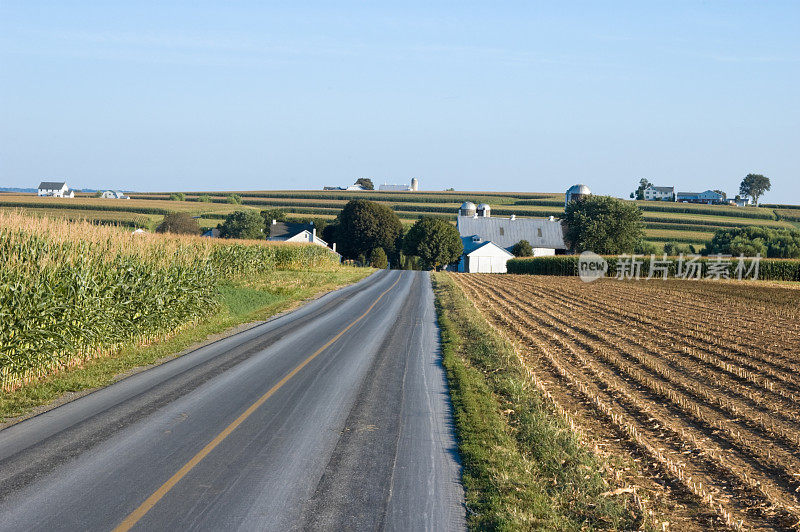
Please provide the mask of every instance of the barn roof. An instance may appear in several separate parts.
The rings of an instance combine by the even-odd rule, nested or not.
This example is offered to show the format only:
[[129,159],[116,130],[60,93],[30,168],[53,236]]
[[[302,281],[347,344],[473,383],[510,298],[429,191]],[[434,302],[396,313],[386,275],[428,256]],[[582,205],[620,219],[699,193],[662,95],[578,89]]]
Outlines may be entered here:
[[[508,250],[521,240],[526,240],[535,248],[566,249],[561,222],[542,219],[525,219],[515,218],[457,216],[457,226],[467,253],[477,248],[482,242],[491,241],[500,247]],[[474,241],[473,237],[479,237],[481,241]]]

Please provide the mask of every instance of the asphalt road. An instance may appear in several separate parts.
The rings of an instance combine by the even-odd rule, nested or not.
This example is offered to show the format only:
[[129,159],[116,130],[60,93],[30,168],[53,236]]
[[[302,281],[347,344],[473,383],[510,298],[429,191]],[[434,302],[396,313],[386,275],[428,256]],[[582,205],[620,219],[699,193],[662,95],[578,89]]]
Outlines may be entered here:
[[232,530],[463,530],[465,517],[460,471],[445,378],[439,359],[439,343],[429,277],[423,272],[382,271],[355,285],[333,292],[294,312],[208,346],[0,431],[0,530]]

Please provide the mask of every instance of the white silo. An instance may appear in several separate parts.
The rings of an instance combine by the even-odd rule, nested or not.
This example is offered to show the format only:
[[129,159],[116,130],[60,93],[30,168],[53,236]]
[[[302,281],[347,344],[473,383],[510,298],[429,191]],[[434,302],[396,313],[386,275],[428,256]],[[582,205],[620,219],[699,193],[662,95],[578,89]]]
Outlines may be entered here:
[[412,178],[411,181],[410,185],[411,191],[418,191],[419,189],[419,182],[417,178]]
[[490,217],[491,215],[491,209],[489,205],[485,203],[481,203],[477,208],[477,213],[479,217]]

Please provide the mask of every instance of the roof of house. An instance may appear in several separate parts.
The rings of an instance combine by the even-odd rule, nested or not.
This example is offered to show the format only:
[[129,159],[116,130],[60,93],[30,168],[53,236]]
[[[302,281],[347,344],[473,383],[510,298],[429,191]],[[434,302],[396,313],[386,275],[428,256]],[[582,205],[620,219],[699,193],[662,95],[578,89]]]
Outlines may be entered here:
[[[465,245],[465,252],[469,253],[481,245],[483,241],[490,241],[502,248],[509,249],[521,240],[526,240],[535,248],[566,249],[563,232],[563,228],[560,222],[543,219],[525,219],[515,218],[458,216],[457,221],[458,230]],[[472,238],[474,236],[480,237],[480,241],[475,242]],[[540,229],[542,236],[538,237]]]
[[38,188],[44,190],[59,190],[65,186],[66,182],[41,182]]
[[289,222],[277,222],[270,225],[269,239],[281,240],[288,239],[306,230],[310,231],[314,228],[313,224]]
[[650,185],[648,188],[651,188],[659,192],[666,193],[673,193],[674,191],[674,186],[669,187],[657,186]]
[[699,196],[703,194],[713,194],[722,197],[722,195],[712,190],[707,190],[703,192],[678,192],[678,195],[687,196]]

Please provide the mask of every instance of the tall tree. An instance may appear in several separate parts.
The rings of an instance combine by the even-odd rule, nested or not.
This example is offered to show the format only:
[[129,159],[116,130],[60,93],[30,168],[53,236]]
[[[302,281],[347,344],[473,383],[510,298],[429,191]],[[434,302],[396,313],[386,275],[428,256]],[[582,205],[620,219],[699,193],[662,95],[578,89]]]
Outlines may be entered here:
[[456,262],[463,251],[463,245],[458,231],[455,226],[442,219],[430,217],[423,217],[410,228],[403,240],[403,253],[420,257],[423,267],[430,268],[437,270],[444,266]]
[[639,181],[639,185],[635,192],[631,193],[630,198],[638,200],[644,200],[644,191],[647,187],[651,185],[651,183],[647,179],[643,178]]
[[384,249],[388,256],[391,263],[396,264],[403,230],[402,223],[395,213],[387,206],[363,199],[356,199],[348,202],[337,217],[335,242],[337,242],[337,249],[345,258],[357,259],[360,254],[367,258],[375,248],[380,247]]
[[758,198],[771,189],[770,179],[764,175],[758,174],[749,174],[744,177],[740,185],[740,194],[746,196],[750,196],[755,204],[758,205]]
[[245,211],[236,211],[227,215],[224,222],[218,226],[221,238],[254,239],[261,239],[265,237],[264,232],[265,227],[264,220],[258,211],[251,210]]
[[607,196],[598,196],[592,195],[579,202],[572,202],[566,207],[561,219],[566,225],[565,240],[574,252],[591,251],[600,254],[616,254],[633,252],[644,238],[644,226],[641,212],[635,204]]
[[374,185],[371,179],[369,178],[358,178],[354,184],[359,185],[360,185],[366,190],[374,190]]

